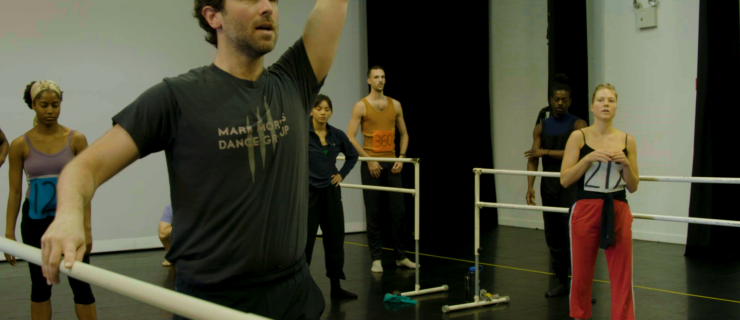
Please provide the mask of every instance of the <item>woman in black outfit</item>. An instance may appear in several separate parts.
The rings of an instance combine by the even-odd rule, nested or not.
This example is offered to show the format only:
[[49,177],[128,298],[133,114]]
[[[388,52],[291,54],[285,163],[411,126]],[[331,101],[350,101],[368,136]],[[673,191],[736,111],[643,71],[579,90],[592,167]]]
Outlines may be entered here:
[[[329,97],[319,94],[311,114],[312,124],[309,128],[309,168],[310,174],[308,228],[306,248],[306,256],[308,264],[310,264],[318,227],[322,228],[327,275],[331,280],[331,299],[357,298],[356,294],[345,291],[340,287],[339,280],[346,279],[343,272],[344,256],[344,218],[341,191],[339,184],[349,173],[356,164],[359,154],[349,140],[344,132],[329,125],[328,121],[332,114],[332,103]],[[341,170],[337,170],[336,159],[340,152],[346,156],[346,160]]]

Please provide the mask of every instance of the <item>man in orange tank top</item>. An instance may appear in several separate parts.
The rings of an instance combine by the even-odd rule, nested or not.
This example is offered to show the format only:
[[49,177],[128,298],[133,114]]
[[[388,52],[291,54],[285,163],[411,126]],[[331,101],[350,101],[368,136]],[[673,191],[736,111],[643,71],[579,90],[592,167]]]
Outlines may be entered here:
[[[409,138],[406,127],[400,102],[382,94],[386,83],[384,70],[378,66],[369,69],[367,82],[371,87],[370,94],[355,104],[347,132],[348,137],[358,151],[361,157],[396,158],[395,137],[397,132],[400,136],[400,153],[398,158],[404,158],[408,145]],[[404,234],[403,217],[405,210],[403,194],[368,190],[363,190],[364,201],[366,208],[368,244],[373,261],[371,272],[383,272],[381,259],[380,222],[379,215],[383,212],[388,212],[391,216],[391,223],[393,246],[396,257],[396,265],[400,267],[416,268],[417,264],[413,263],[406,257],[405,250],[401,242],[401,238]],[[404,164],[400,162],[395,163],[368,161],[361,164],[362,184],[367,185],[402,188],[401,172]],[[388,197],[389,208],[380,208],[381,197]],[[359,143],[356,138],[360,126],[364,138],[363,145]]]

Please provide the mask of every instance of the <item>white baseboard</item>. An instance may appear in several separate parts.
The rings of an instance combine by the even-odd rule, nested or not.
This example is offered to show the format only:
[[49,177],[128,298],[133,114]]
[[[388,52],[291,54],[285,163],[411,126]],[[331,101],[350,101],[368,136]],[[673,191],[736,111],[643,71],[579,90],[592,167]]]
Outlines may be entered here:
[[92,253],[98,253],[122,251],[150,249],[157,248],[163,248],[158,236],[150,236],[152,237],[147,237],[123,239],[103,240],[93,242],[93,248]]
[[643,232],[633,231],[633,239],[638,240],[650,241],[657,242],[677,244],[682,245],[686,245],[686,240],[687,240],[686,236],[682,235],[660,234]]
[[[158,248],[163,248],[158,236],[153,236],[149,237],[103,240],[93,241],[93,248],[92,253],[99,253],[123,251],[151,249]],[[6,260],[4,256],[0,256],[0,261],[4,261]]]
[[[92,253],[99,253],[148,249],[163,248],[158,236],[152,236],[148,237],[132,238],[122,239],[102,240],[94,241]],[[345,223],[345,233],[363,232],[366,231],[366,222]],[[4,255],[0,256],[0,261],[5,261]],[[318,234],[321,234],[320,229]]]
[[535,220],[528,220],[514,219],[498,217],[500,218],[498,220],[500,225],[518,227],[534,229],[544,230],[544,222],[540,219],[539,221]]

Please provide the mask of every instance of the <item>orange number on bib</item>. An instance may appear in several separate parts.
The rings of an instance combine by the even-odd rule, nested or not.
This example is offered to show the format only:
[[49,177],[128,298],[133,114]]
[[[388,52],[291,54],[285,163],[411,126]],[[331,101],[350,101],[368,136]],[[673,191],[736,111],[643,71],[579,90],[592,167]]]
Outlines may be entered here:
[[387,130],[383,131],[373,131],[373,152],[381,153],[382,152],[389,152],[394,151],[394,130]]

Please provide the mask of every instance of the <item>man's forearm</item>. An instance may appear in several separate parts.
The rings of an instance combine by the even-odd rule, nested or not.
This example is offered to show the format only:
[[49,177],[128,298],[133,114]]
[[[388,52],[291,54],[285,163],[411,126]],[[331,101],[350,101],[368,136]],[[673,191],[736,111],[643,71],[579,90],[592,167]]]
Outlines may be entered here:
[[366,153],[364,149],[355,138],[350,138],[349,137],[350,141],[357,151],[360,157],[370,157],[370,155]]
[[409,135],[407,134],[403,134],[402,136],[401,134],[400,145],[401,143],[400,150],[400,154],[404,154],[405,155],[407,151],[409,140]]
[[[532,159],[534,160],[529,160],[527,163],[527,171],[538,171],[539,160],[537,159]],[[532,176],[528,176],[528,187],[533,189],[535,181],[536,177]]]
[[547,156],[549,156],[549,157],[562,160],[564,156],[564,150],[548,150]]
[[87,206],[89,205],[97,187],[95,182],[94,169],[83,161],[75,161],[80,159],[78,158],[69,163],[64,169],[60,175],[57,189],[58,197],[57,216],[63,216],[69,213],[78,213],[80,218],[84,218],[83,214]]

